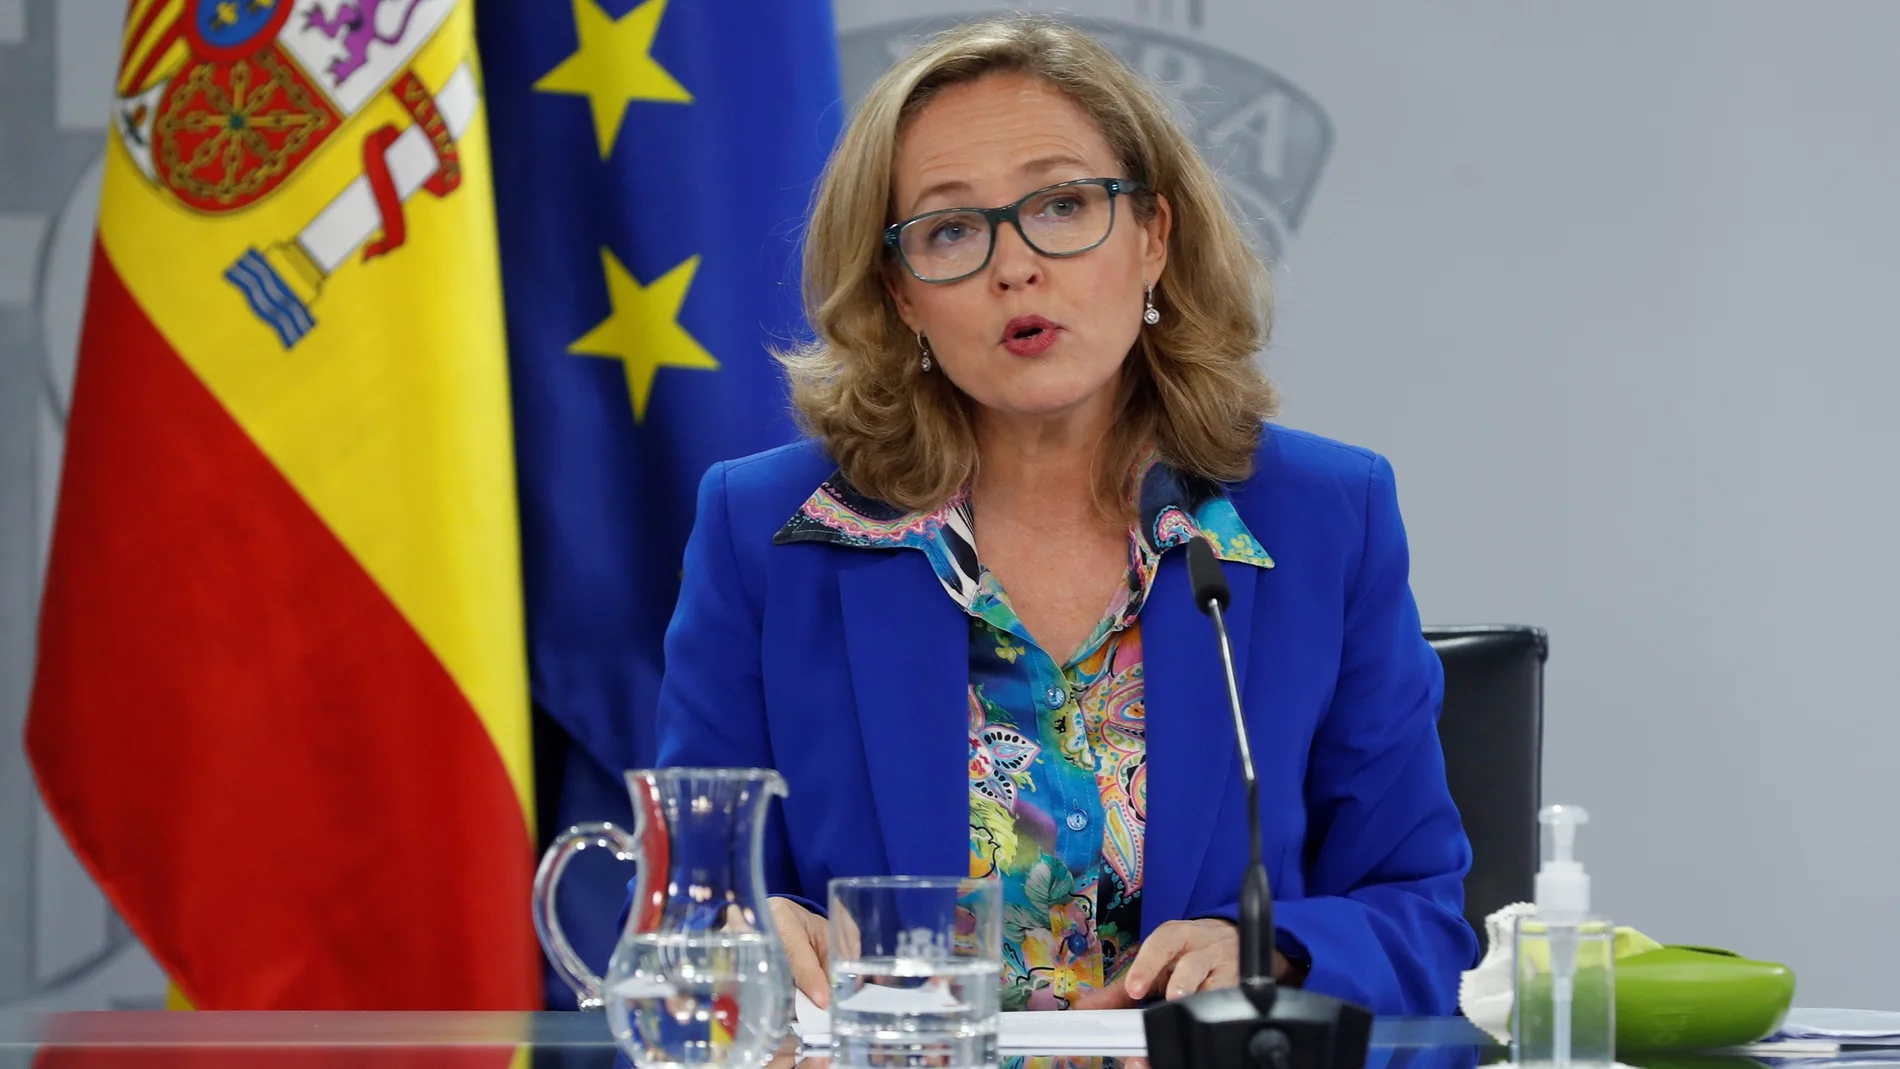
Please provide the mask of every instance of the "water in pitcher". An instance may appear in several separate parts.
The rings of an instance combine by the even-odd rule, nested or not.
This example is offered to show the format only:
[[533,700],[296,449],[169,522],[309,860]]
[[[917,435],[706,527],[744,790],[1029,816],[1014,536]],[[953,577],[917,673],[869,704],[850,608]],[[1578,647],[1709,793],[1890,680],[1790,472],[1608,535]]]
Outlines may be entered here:
[[625,956],[626,975],[606,987],[605,1008],[614,1038],[640,1069],[676,1069],[688,1066],[761,1066],[774,1054],[789,1026],[790,1007],[785,988],[766,967],[771,948],[765,936],[757,933],[678,932],[636,935],[616,953]]
[[934,1069],[963,1069],[998,1063],[997,1025],[1000,1008],[1000,966],[994,961],[955,958],[937,959],[886,957],[832,963],[831,1024],[834,1066],[862,1067],[928,1066]]

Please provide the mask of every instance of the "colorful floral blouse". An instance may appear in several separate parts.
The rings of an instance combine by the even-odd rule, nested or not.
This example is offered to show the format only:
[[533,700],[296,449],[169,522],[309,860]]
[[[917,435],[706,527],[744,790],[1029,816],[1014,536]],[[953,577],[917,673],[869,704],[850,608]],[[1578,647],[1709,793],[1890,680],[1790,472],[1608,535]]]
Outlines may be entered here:
[[1139,478],[1139,524],[1130,527],[1128,580],[1091,634],[1067,660],[1038,646],[1011,606],[1003,588],[977,557],[967,492],[931,512],[902,512],[858,493],[839,473],[818,489],[789,524],[800,538],[856,547],[912,547],[926,554],[949,596],[969,614],[970,874],[1002,880],[1005,912],[1004,1009],[1066,1008],[1081,994],[1113,982],[1134,958],[1139,941],[1146,789],[1143,668],[1140,613],[1163,553],[1205,534],[1221,559],[1273,567],[1218,485],[1179,473],[1163,462],[1148,461]]

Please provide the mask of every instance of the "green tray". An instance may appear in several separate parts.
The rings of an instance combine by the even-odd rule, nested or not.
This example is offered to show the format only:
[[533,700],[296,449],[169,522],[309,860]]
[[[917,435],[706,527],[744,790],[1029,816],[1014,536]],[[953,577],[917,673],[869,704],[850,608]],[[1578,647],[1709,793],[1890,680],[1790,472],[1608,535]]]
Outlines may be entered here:
[[1616,960],[1615,967],[1616,1041],[1619,1054],[1628,1051],[1707,1050],[1748,1044],[1769,1037],[1781,1027],[1795,995],[1795,976],[1785,965],[1744,958],[1729,951],[1691,946],[1667,945]]

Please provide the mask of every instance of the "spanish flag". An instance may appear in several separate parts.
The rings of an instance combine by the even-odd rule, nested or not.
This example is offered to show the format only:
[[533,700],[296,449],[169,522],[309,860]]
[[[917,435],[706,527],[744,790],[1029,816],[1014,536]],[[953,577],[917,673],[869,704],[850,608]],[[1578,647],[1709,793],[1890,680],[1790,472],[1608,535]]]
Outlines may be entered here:
[[219,1009],[539,1008],[538,958],[527,911],[533,864],[531,766],[509,395],[485,123],[469,0],[134,0],[130,2],[26,739],[48,809],[115,906],[194,1006]]

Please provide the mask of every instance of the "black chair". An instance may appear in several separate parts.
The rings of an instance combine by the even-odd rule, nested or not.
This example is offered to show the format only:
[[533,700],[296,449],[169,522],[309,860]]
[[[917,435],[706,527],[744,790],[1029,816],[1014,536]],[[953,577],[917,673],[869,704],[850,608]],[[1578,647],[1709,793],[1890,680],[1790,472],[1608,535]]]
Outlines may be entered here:
[[1504,905],[1533,898],[1535,873],[1540,861],[1537,811],[1540,807],[1543,673],[1549,647],[1546,633],[1537,627],[1507,626],[1426,626],[1425,637],[1440,656],[1446,676],[1439,730],[1450,789],[1473,847],[1473,865],[1465,881],[1467,917],[1482,940],[1485,917]]

